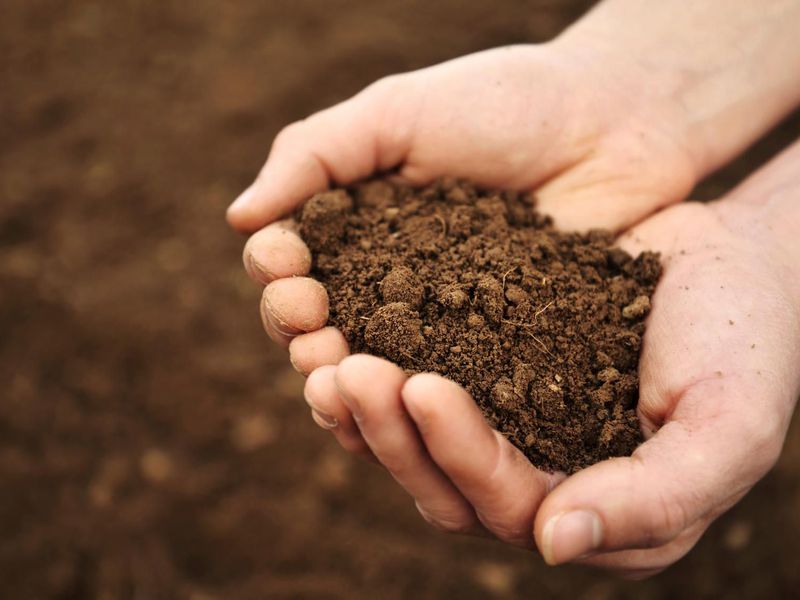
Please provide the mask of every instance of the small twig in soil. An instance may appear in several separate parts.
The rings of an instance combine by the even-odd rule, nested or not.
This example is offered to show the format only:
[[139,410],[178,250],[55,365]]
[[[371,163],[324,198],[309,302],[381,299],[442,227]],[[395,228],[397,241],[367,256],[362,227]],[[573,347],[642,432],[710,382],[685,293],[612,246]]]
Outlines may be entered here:
[[545,344],[543,343],[541,339],[540,339],[534,335],[529,333],[529,334],[540,346],[543,351],[544,352],[550,357],[554,360],[556,360],[556,356],[551,353],[547,348]]
[[534,327],[537,317],[549,308],[554,302],[552,299],[550,302],[540,309],[535,313],[533,318],[533,322],[529,323],[516,322],[508,320],[501,320],[502,323],[504,323],[520,327]]
[[502,288],[505,293],[506,283],[506,279],[508,275],[514,271],[517,267],[515,266],[513,267],[512,267],[503,274],[502,279]]
[[551,300],[550,302],[546,304],[543,308],[539,309],[534,315],[534,321],[535,321],[537,317],[549,308],[554,302],[554,300]]
[[375,308],[377,304],[377,301],[373,300],[369,308],[367,313],[358,317],[360,319],[369,320],[374,313],[377,312],[378,308]]
[[534,325],[534,323],[525,323],[512,321],[503,319],[501,323],[513,325],[514,326],[526,328],[535,326]]

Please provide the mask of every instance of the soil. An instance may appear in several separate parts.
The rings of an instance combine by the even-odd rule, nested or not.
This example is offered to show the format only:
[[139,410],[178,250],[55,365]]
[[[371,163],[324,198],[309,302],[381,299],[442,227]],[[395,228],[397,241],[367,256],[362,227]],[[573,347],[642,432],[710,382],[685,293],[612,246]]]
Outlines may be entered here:
[[[246,278],[240,262],[243,240],[224,225],[224,209],[262,165],[271,139],[283,125],[343,99],[382,75],[417,68],[492,46],[549,39],[590,6],[585,0],[406,0],[195,1],[187,2],[4,0],[0,8],[0,383],[0,599],[327,599],[552,598],[665,600],[672,598],[792,598],[800,585],[800,422],[795,419],[779,464],[743,501],[714,523],[695,550],[666,573],[641,583],[621,581],[582,567],[547,568],[537,556],[480,539],[441,535],[423,522],[407,496],[383,470],[349,456],[312,422],[302,398],[303,379],[290,368],[285,352],[266,341],[257,310],[261,290]],[[694,193],[702,198],[718,197],[800,134],[800,115],[795,115],[756,148]]]
[[645,252],[635,259],[614,245],[610,232],[562,233],[535,211],[533,196],[506,191],[482,191],[466,182],[443,180],[418,190],[378,178],[348,190],[338,189],[313,196],[300,212],[300,231],[315,256],[312,275],[326,286],[330,299],[330,323],[342,330],[353,352],[367,352],[391,359],[409,372],[436,371],[461,384],[472,394],[488,420],[541,469],[571,472],[607,458],[630,454],[641,439],[635,404],[638,397],[638,359],[651,297],[661,271],[657,255]]

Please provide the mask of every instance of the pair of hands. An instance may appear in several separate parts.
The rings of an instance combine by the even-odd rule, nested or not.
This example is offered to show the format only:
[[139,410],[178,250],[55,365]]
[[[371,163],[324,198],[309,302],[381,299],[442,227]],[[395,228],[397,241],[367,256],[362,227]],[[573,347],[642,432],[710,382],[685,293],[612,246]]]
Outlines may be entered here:
[[[726,198],[708,204],[686,203],[655,211],[681,200],[715,163],[699,147],[686,106],[662,88],[645,86],[646,73],[626,56],[589,44],[556,44],[500,48],[377,82],[353,98],[282,130],[258,179],[229,209],[229,222],[242,231],[256,231],[245,246],[244,261],[251,278],[265,286],[261,308],[265,329],[274,340],[289,348],[292,364],[308,378],[305,391],[315,422],[332,433],[346,450],[380,462],[414,499],[423,518],[442,530],[494,536],[516,546],[539,549],[548,563],[582,562],[637,577],[653,574],[679,559],[693,546],[711,522],[740,499],[777,460],[800,387],[800,294],[798,245],[762,199],[792,197],[800,203],[800,145],[795,146]],[[342,333],[325,326],[328,308],[325,288],[308,277],[312,259],[290,220],[276,221],[330,182],[346,183],[395,167],[401,179],[420,185],[442,175],[462,176],[489,187],[536,189],[540,209],[566,229],[608,228],[622,233],[618,243],[634,255],[647,248],[663,253],[664,274],[654,296],[640,364],[641,389],[638,410],[646,440],[631,456],[604,461],[568,477],[539,471],[501,435],[489,428],[472,399],[459,386],[431,373],[407,377],[397,366],[372,356],[350,356]]]

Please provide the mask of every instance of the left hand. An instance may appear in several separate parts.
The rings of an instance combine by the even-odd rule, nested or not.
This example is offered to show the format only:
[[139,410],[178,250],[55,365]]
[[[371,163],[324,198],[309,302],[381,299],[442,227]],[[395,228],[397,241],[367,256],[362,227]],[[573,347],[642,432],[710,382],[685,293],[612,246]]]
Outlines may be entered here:
[[306,396],[319,425],[330,430],[347,450],[377,459],[414,498],[424,518],[445,531],[489,534],[516,546],[539,548],[549,564],[575,561],[607,568],[632,577],[648,576],[675,562],[693,546],[711,522],[738,501],[766,473],[778,457],[800,387],[800,298],[798,265],[796,241],[782,246],[778,234],[759,224],[759,213],[752,206],[769,194],[794,194],[800,200],[800,177],[795,175],[800,143],[725,200],[709,204],[688,203],[665,210],[629,231],[620,243],[635,254],[646,248],[660,250],[666,269],[654,297],[640,364],[641,389],[638,410],[646,440],[630,457],[606,460],[566,478],[537,470],[503,436],[489,428],[472,399],[460,387],[433,373],[406,377],[399,368],[379,358],[361,355],[313,371],[306,384]]

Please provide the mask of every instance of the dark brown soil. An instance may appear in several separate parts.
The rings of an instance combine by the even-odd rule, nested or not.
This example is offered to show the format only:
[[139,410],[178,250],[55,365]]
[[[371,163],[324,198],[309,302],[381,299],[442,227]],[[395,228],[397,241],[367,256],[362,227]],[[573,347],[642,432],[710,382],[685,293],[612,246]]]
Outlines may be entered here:
[[[590,5],[590,0],[376,0],[191,2],[4,0],[0,5],[0,485],[0,599],[169,599],[190,600],[525,598],[589,600],[699,598],[792,598],[800,585],[800,422],[796,418],[779,464],[745,499],[711,527],[696,549],[665,574],[640,583],[622,581],[582,567],[547,568],[535,555],[481,539],[443,535],[425,525],[407,495],[384,471],[348,455],[312,422],[302,398],[302,379],[290,369],[285,352],[266,341],[257,311],[261,290],[246,279],[240,260],[243,241],[222,221],[226,204],[252,180],[280,126],[345,98],[380,76],[427,65],[491,46],[549,39]],[[717,197],[800,134],[800,113],[745,157],[701,188],[701,197]]]
[[300,230],[314,254],[313,275],[327,287],[331,302],[330,322],[342,330],[354,352],[367,352],[391,359],[409,372],[438,371],[465,387],[474,397],[488,420],[542,469],[572,472],[609,457],[630,454],[641,439],[635,410],[638,393],[637,366],[646,315],[660,271],[657,255],[645,253],[635,259],[614,245],[611,233],[597,230],[584,235],[556,231],[548,220],[535,212],[532,197],[512,192],[481,191],[467,183],[448,179],[418,190],[378,179],[355,187],[351,192],[341,189],[315,195],[301,210]]

